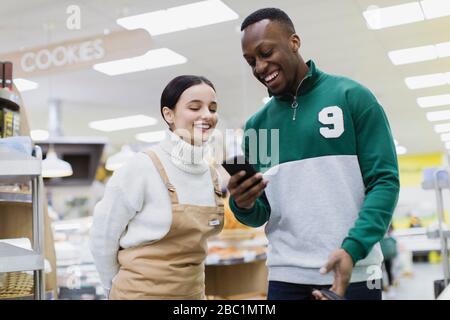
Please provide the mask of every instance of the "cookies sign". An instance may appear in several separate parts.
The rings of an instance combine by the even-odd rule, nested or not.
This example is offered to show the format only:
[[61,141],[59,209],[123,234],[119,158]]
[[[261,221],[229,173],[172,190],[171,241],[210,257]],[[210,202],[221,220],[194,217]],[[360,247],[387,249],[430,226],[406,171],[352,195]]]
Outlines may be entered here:
[[105,35],[56,44],[51,46],[36,48],[24,51],[0,55],[0,61],[11,61],[14,65],[14,77],[17,78],[21,77],[28,78],[66,72],[75,71],[91,68],[94,64],[98,63],[141,55],[152,49],[152,43],[150,35],[145,30],[141,30],[123,31],[115,32]]

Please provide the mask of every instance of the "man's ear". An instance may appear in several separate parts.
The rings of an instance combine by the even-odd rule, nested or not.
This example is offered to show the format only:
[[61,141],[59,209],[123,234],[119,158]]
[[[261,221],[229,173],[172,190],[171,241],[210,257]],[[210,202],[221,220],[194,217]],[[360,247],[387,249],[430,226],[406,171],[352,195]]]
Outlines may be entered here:
[[292,51],[296,53],[299,49],[301,45],[301,41],[298,35],[294,33],[294,34],[291,35],[290,40],[290,44]]
[[167,107],[163,107],[162,111],[165,121],[170,124],[170,125],[174,123],[174,111],[171,109]]

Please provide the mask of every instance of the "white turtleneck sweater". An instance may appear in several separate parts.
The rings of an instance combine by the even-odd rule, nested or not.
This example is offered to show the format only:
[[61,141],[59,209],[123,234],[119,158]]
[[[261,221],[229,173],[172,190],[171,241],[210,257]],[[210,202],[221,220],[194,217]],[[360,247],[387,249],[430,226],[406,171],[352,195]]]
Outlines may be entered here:
[[[160,175],[149,156],[143,153],[138,153],[127,163],[115,172],[107,184],[103,198],[95,207],[90,239],[90,248],[103,285],[108,291],[111,287],[112,280],[119,270],[119,265],[117,259],[119,248],[129,248],[145,243],[162,239],[169,231],[172,221],[172,210],[168,191]],[[176,189],[179,202],[185,204],[204,206],[215,206],[214,189],[208,163],[202,158],[207,147],[193,146],[185,142],[175,134],[168,130],[165,139],[152,149],[158,156],[168,176],[169,180]]]

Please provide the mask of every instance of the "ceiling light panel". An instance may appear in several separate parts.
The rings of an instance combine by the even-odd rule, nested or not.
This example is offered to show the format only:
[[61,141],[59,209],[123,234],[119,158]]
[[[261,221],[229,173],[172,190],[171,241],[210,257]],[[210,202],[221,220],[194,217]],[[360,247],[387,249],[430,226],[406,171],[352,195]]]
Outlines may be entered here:
[[217,0],[207,0],[170,8],[165,10],[161,10],[118,19],[116,23],[129,30],[139,29],[141,28],[146,30],[153,36],[175,32],[192,28],[196,28],[204,26],[228,21],[238,19],[239,15],[221,1]]
[[374,7],[367,10],[363,12],[363,15],[366,20],[368,27],[375,30],[421,21],[425,19],[423,12],[418,2],[412,2],[399,5],[380,8]]
[[426,19],[432,19],[446,16],[450,15],[450,1],[448,0],[422,0],[424,1],[420,1],[421,6]]
[[450,123],[445,123],[443,124],[438,124],[434,126],[434,131],[435,129],[436,133],[441,133],[450,132]]
[[383,7],[372,6],[363,12],[363,15],[369,29],[377,30],[426,20],[438,18],[450,15],[450,1],[446,0],[425,0],[421,1],[415,1],[393,6]]
[[157,131],[140,133],[135,136],[137,140],[148,143],[155,143],[160,141],[164,139],[166,135],[166,131],[164,130],[160,130],[162,131]]
[[440,111],[428,112],[426,115],[427,119],[432,122],[437,121],[449,120],[450,118],[450,110],[442,110],[444,111]]
[[404,49],[389,51],[388,55],[391,61],[395,65],[400,65],[432,60],[437,59],[438,55],[435,45],[429,45],[425,46]]
[[186,63],[187,59],[183,56],[167,48],[160,48],[162,49],[149,50],[146,54],[137,57],[117,60],[97,64],[93,65],[93,69],[110,76],[114,76],[124,74],[142,71]]
[[450,57],[450,42],[445,42],[436,44],[403,49],[395,50],[388,52],[388,55],[391,61],[395,65],[400,65],[432,60],[440,58]]
[[429,96],[425,97],[421,97],[417,99],[417,102],[421,108],[437,107],[438,106],[450,105],[450,94],[445,94],[443,95]]
[[450,73],[438,73],[434,74],[424,75],[419,76],[409,77],[405,78],[405,82],[408,88],[412,90],[432,87],[445,85],[450,84]]
[[450,141],[450,133],[444,133],[440,135],[441,139],[441,140],[445,142]]
[[150,126],[154,125],[158,122],[155,118],[142,115],[133,115],[135,116],[130,116],[111,119],[90,122],[89,127],[93,129],[105,132],[109,132],[142,127]]

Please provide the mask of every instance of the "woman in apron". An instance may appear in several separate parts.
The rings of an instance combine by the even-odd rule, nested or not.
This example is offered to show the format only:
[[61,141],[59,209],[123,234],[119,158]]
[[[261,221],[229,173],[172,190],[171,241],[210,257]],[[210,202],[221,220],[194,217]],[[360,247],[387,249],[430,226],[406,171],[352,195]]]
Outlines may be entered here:
[[184,75],[173,79],[165,88],[161,97],[161,113],[169,128],[163,141],[146,152],[138,153],[126,164],[114,172],[106,187],[104,197],[95,207],[90,245],[94,260],[107,296],[111,299],[181,299],[186,300],[205,299],[204,264],[207,253],[207,238],[220,232],[223,226],[223,204],[217,172],[204,159],[207,142],[218,121],[216,92],[212,83],[204,77]]

